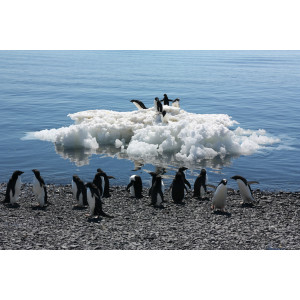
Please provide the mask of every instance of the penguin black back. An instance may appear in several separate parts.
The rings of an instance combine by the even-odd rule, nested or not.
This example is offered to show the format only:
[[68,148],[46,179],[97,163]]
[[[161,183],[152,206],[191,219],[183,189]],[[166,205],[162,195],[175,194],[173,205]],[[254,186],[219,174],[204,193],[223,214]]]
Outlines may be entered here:
[[162,179],[160,175],[156,175],[155,180],[152,186],[151,191],[151,204],[155,206],[161,206],[161,203],[164,202],[164,196],[162,190]]
[[201,197],[201,187],[203,188],[205,192],[207,192],[206,179],[206,170],[204,169],[202,169],[199,176],[196,179],[194,185],[194,192],[193,197]]
[[182,203],[185,194],[184,191],[186,189],[182,174],[181,172],[177,172],[173,181],[171,185],[172,193],[172,198],[175,203]]
[[76,198],[79,202],[79,198],[80,194],[82,194],[83,200],[83,205],[88,205],[87,200],[87,192],[86,187],[83,181],[76,175],[74,175],[73,178],[74,184],[75,182],[77,189]]
[[147,108],[142,101],[138,100],[134,100],[134,99],[129,102],[131,102],[136,105],[137,108],[140,109],[147,109]]
[[109,178],[110,179],[114,179],[116,178],[112,176],[108,176],[100,167],[99,169],[98,167],[97,172],[102,174],[100,175],[102,176],[104,180],[103,195],[101,195],[105,198],[107,198],[111,197],[109,188],[110,186]]
[[182,174],[182,177],[185,185],[186,184],[191,190],[191,186],[189,182],[187,181],[184,171],[188,169],[189,168],[184,167],[180,167],[178,170],[178,172]]
[[48,202],[47,191],[45,183],[43,178],[41,177],[40,172],[39,170],[35,169],[33,169],[32,172],[33,172],[35,177],[38,181],[40,185],[41,189],[42,187],[44,191],[44,199],[46,205]]
[[15,196],[16,190],[16,184],[18,180],[20,175],[25,173],[19,170],[15,170],[17,171],[14,171],[11,177],[8,182],[6,191],[4,203],[9,203],[11,199],[10,198],[10,192],[11,192],[13,197]]

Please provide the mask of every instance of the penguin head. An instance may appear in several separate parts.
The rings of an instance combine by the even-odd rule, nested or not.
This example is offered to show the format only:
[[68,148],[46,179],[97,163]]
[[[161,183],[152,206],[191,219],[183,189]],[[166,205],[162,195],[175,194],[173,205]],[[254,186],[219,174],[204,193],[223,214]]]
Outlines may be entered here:
[[73,175],[73,181],[76,182],[80,179],[79,178],[77,175]]
[[159,98],[157,97],[155,97],[155,101],[159,101]]
[[177,98],[172,102],[179,102],[180,100],[181,99]]
[[189,168],[184,167],[180,167],[178,171],[181,172],[183,172]]
[[[97,172],[103,173],[103,171],[100,167],[99,169],[98,167]],[[132,99],[131,101],[133,101]]]
[[17,170],[13,172],[12,178],[19,178],[17,177],[21,175],[25,172],[19,170]]
[[226,179],[222,179],[220,183],[220,184],[227,185],[227,180]]
[[167,112],[165,111],[164,112],[163,110],[162,115],[164,118]]
[[152,177],[157,178],[155,177],[159,175],[155,172],[149,172],[149,173]]
[[33,169],[32,171],[35,175],[36,176],[40,176],[40,171],[36,169]]
[[164,98],[167,99],[168,99],[168,98],[167,94],[164,94]]
[[247,184],[247,180],[243,177],[239,175],[234,175],[236,176],[231,177],[231,179],[238,180],[240,180],[244,182],[246,186]]
[[206,174],[206,169],[201,169],[200,175],[201,175],[205,176]]

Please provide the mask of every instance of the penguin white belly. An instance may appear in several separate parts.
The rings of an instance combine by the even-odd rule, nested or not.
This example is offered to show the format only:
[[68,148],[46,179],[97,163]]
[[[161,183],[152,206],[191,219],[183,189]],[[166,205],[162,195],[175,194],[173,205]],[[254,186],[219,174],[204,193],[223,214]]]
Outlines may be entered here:
[[43,187],[41,187],[39,182],[34,175],[33,182],[33,191],[40,205],[40,206],[44,206],[45,202],[45,192]]
[[165,186],[162,180],[161,182],[161,188],[163,195],[165,191]]
[[73,180],[72,181],[72,190],[73,196],[76,200],[77,190],[77,186]]
[[83,206],[83,195],[84,194],[80,193],[79,198],[79,205],[82,206]]
[[205,191],[203,186],[201,186],[200,189],[200,195],[201,199],[205,194]]
[[178,101],[174,102],[173,101],[172,106],[175,107],[179,108],[180,106]]
[[102,199],[104,193],[105,187],[105,181],[103,176],[100,177],[101,179],[102,192],[100,196],[101,196]]
[[219,185],[216,190],[213,197],[212,202],[215,208],[222,209],[224,208],[226,204],[227,192],[227,187],[224,185]]
[[15,193],[13,197],[12,192],[11,190],[10,192],[10,200],[11,204],[15,204],[19,197],[21,189],[22,182],[20,176],[19,176],[16,182],[15,187]]
[[162,202],[162,198],[161,198],[160,194],[157,194],[157,197],[156,206],[160,206]]
[[134,186],[130,186],[130,193],[132,197],[135,197],[135,191]]
[[91,192],[89,188],[87,190],[87,199],[90,210],[90,214],[93,215],[94,215],[95,203],[95,197],[93,197]]
[[255,201],[251,193],[250,188],[246,185],[245,184],[242,180],[238,179],[237,182],[239,187],[240,193],[244,203],[253,203]]

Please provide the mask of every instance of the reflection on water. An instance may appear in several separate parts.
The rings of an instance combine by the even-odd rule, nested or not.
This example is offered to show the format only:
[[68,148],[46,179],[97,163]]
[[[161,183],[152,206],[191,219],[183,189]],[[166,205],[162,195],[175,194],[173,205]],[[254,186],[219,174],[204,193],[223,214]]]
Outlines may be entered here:
[[[66,148],[60,144],[55,144],[55,150],[62,158],[67,159],[74,163],[79,167],[89,165],[91,156],[94,155],[98,155],[101,157],[110,157],[116,159],[125,159],[133,162],[132,170],[135,171],[140,170],[145,165],[150,165],[154,166],[155,170],[161,174],[164,174],[168,170],[176,171],[180,167],[184,166],[191,170],[199,170],[203,168],[210,168],[217,171],[232,164],[232,160],[238,158],[240,155],[227,155],[223,157],[217,156],[212,159],[206,159],[190,162],[183,162],[176,159],[175,154],[164,154],[157,156],[149,156],[137,159],[128,155],[126,150],[121,150],[113,146],[102,146],[97,149],[73,148]],[[149,172],[145,168],[144,171]]]

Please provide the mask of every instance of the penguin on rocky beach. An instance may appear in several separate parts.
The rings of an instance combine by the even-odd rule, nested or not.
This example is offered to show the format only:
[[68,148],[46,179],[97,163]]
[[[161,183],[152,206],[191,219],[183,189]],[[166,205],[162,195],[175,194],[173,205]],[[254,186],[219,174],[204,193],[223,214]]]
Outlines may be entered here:
[[[152,177],[151,185],[149,191],[148,195],[151,196],[151,191],[154,183],[155,183],[157,175],[158,176],[160,175],[156,172],[149,172],[149,173]],[[163,181],[161,178],[161,188],[163,194],[165,190],[165,186]]]
[[237,182],[241,196],[243,201],[242,204],[245,205],[252,205],[258,203],[259,201],[254,199],[250,185],[253,184],[259,184],[259,182],[255,181],[248,181],[243,177],[239,175],[236,175],[230,178],[233,179]]
[[73,175],[72,184],[72,192],[74,197],[78,202],[78,206],[81,207],[88,205],[87,200],[87,192],[86,187],[84,183],[77,175]]
[[135,105],[139,110],[146,109],[147,109],[147,108],[142,101],[138,100],[134,100],[134,99],[129,102],[132,102],[134,105],[135,103]]
[[140,176],[138,175],[131,175],[129,181],[130,179],[130,181],[126,188],[126,191],[129,191],[132,197],[138,198],[142,198],[142,180]]
[[227,181],[226,179],[222,179],[218,186],[217,186],[212,199],[212,207],[210,207],[214,210],[220,210],[223,212],[225,212],[226,201],[227,197]]
[[93,182],[94,185],[98,188],[101,199],[103,197],[104,189],[104,179],[101,173],[99,172],[97,172],[94,177]]
[[48,204],[47,193],[47,191],[45,183],[43,179],[40,174],[40,171],[36,169],[33,169],[32,172],[34,173],[33,180],[33,192],[35,195],[39,203],[39,207],[43,207]]
[[206,169],[202,169],[200,173],[196,179],[194,185],[194,192],[193,197],[199,198],[201,199],[203,198],[205,193],[207,193],[207,183],[206,185],[207,178],[207,174]]
[[[105,173],[101,168],[98,168],[97,171],[99,173],[101,173],[102,178],[103,196],[104,198],[108,198],[111,197],[109,187],[110,189],[110,184],[109,180],[112,179],[117,179],[113,176],[110,176]],[[104,179],[104,183],[103,181]]]
[[21,179],[21,175],[25,172],[21,171],[17,170],[18,171],[14,171],[7,185],[7,186],[4,203],[9,203],[14,206],[18,205],[16,203],[17,199],[18,200],[21,190],[22,183]]
[[190,183],[186,180],[185,173],[183,172],[189,168],[184,167],[180,167],[178,170],[178,171],[182,176],[184,183],[185,184],[189,187],[190,190],[191,188],[191,187]]
[[185,189],[187,193],[188,191],[185,185],[183,177],[181,172],[177,172],[170,187],[172,198],[175,203],[182,203],[183,200],[185,195]]
[[99,190],[96,185],[91,182],[89,182],[86,184],[87,194],[87,200],[89,207],[90,211],[90,215],[91,217],[96,216],[105,216],[103,217],[113,218],[113,216],[111,216],[105,213],[102,208],[102,204],[101,197],[99,191]]
[[162,203],[163,201],[164,203],[164,197],[162,189],[162,179],[160,175],[155,176],[155,180],[151,188],[151,192],[150,197],[151,195],[151,201],[150,205],[152,205],[159,208],[163,208]]

